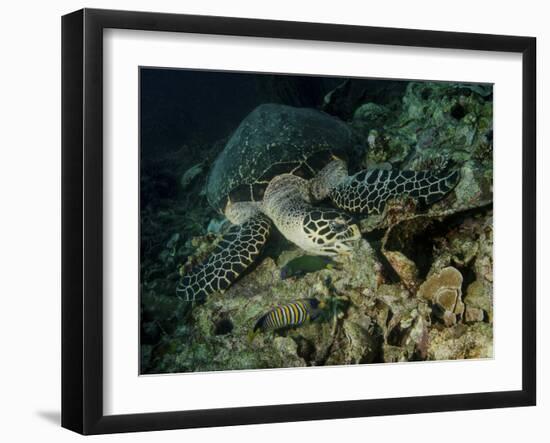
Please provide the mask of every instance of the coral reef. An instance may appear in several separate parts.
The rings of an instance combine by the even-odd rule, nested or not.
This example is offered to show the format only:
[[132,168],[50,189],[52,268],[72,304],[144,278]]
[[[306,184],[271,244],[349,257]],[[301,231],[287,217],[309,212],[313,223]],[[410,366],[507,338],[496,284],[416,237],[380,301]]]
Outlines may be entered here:
[[[381,215],[360,219],[362,238],[351,255],[337,257],[335,266],[320,265],[281,277],[281,269],[305,253],[275,234],[264,253],[263,259],[225,292],[212,294],[203,304],[184,304],[173,294],[178,277],[210,252],[228,224],[208,206],[204,193],[207,170],[201,162],[184,170],[169,171],[173,158],[160,159],[154,176],[142,172],[142,190],[158,194],[158,206],[142,205],[141,300],[141,372],[154,373],[355,364],[492,357],[493,286],[492,163],[492,87],[483,85],[408,82],[383,101],[354,84],[342,83],[324,99],[323,109],[346,119],[354,137],[358,167],[427,169],[451,161],[461,169],[461,181],[449,197],[422,212],[408,199],[394,200]],[[312,297],[323,302],[323,313],[316,319],[290,329],[252,333],[256,321],[273,307]],[[224,144],[202,146],[207,159],[213,159]],[[176,194],[162,195],[172,185]]]

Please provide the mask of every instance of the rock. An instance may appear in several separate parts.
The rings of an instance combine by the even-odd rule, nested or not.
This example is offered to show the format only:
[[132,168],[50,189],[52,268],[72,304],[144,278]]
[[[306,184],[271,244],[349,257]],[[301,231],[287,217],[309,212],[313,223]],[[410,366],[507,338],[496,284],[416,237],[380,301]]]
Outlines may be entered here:
[[459,325],[441,330],[433,329],[429,330],[430,345],[428,353],[428,359],[433,360],[451,360],[473,358],[493,358],[493,335],[492,326],[486,323],[475,323],[471,325]]
[[178,233],[174,233],[170,238],[166,244],[166,247],[170,249],[173,249],[176,245],[180,238],[180,234]]
[[325,95],[322,106],[324,111],[337,116],[344,120],[348,120],[352,119],[358,108],[366,103],[379,106],[384,109],[392,109],[395,104],[398,104],[405,90],[406,82],[397,82],[389,83],[383,80],[365,79],[347,79],[327,94]]
[[388,170],[386,171],[392,170],[392,165],[388,162],[383,162],[381,163],[376,163],[370,164],[368,165],[368,169],[377,169]]
[[203,163],[199,163],[194,165],[185,171],[182,175],[180,181],[180,185],[182,189],[187,189],[187,188],[195,178],[203,172],[203,167],[204,167]]
[[386,285],[379,286],[376,297],[383,305],[375,305],[374,309],[378,314],[377,321],[383,333],[384,339],[384,361],[403,361],[425,359],[427,355],[428,341],[428,328],[430,324],[430,318],[431,310],[424,300],[414,297],[410,297],[408,292],[399,285]]
[[405,349],[402,348],[402,347],[385,344],[383,347],[383,361],[389,363],[404,362],[408,361],[408,356]]
[[229,222],[226,218],[222,218],[224,219],[211,219],[207,227],[207,232],[210,233],[218,234],[222,233],[223,229],[227,226]]
[[481,322],[484,320],[484,311],[481,309],[473,307],[466,305],[465,309],[464,320],[466,323]]
[[486,314],[490,318],[492,318],[492,313],[493,309],[492,302],[492,284],[489,282],[485,282],[481,280],[476,280],[468,286],[464,300],[468,315],[467,321],[483,321]]
[[339,117],[344,120],[348,120],[352,118],[354,110],[366,95],[365,86],[360,82],[352,81],[348,79],[343,82],[335,88],[325,95],[322,106],[323,110],[328,113]]
[[353,115],[353,120],[367,123],[373,127],[381,127],[389,116],[389,112],[388,108],[375,103],[370,102],[360,105],[355,111]]
[[490,176],[486,176],[481,169],[475,169],[469,166],[461,168],[461,180],[455,189],[455,193],[457,200],[456,207],[470,208],[474,206],[479,206],[492,202],[492,173]]
[[388,261],[406,286],[410,289],[416,288],[418,283],[418,271],[415,263],[404,255],[401,251],[383,251],[384,254]]
[[429,323],[424,316],[420,315],[415,320],[414,324],[410,329],[404,340],[404,347],[408,349],[408,353],[414,357],[416,355],[419,360],[424,360],[427,358],[429,346]]
[[368,363],[372,363],[375,359],[379,357],[381,342],[381,337],[370,322],[370,318],[355,312],[348,320],[344,321],[342,326],[339,330],[334,342],[330,353],[324,364],[328,365],[355,364]]

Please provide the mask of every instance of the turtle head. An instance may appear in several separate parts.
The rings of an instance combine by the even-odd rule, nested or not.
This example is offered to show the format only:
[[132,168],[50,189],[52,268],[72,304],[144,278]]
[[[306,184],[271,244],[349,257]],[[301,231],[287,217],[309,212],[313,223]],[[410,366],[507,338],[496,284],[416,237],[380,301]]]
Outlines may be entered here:
[[308,212],[303,219],[303,230],[306,238],[303,247],[312,253],[331,256],[350,252],[354,242],[361,238],[361,234],[359,229],[352,217],[345,213],[330,209],[315,208],[314,210]]

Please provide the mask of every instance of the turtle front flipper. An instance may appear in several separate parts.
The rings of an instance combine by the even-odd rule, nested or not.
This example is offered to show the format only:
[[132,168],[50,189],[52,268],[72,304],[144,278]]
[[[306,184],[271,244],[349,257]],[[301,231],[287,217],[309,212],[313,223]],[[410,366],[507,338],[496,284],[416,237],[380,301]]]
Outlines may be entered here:
[[377,214],[382,213],[387,202],[391,199],[401,196],[408,196],[414,199],[422,205],[428,206],[442,199],[456,186],[460,179],[460,170],[448,168],[447,169],[420,171],[380,170],[363,170],[352,176],[348,177],[330,191],[329,196],[335,205],[351,213],[362,213]]
[[190,273],[183,276],[176,289],[176,294],[185,301],[195,301],[204,299],[213,292],[226,289],[255,261],[260,254],[269,236],[272,224],[270,220],[262,214],[257,214],[241,225],[233,226],[225,235],[205,262],[193,269]]

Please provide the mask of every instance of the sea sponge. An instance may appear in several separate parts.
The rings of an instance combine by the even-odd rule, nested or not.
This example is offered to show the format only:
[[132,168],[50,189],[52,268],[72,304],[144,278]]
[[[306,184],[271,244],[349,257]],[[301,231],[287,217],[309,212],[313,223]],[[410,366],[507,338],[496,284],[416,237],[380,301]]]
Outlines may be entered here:
[[455,325],[464,312],[464,304],[462,300],[462,292],[461,288],[463,280],[462,274],[455,267],[446,267],[439,272],[430,276],[419,288],[417,295],[419,297],[432,302],[432,304],[440,308],[434,310],[437,316],[441,318],[446,326],[451,326]]

